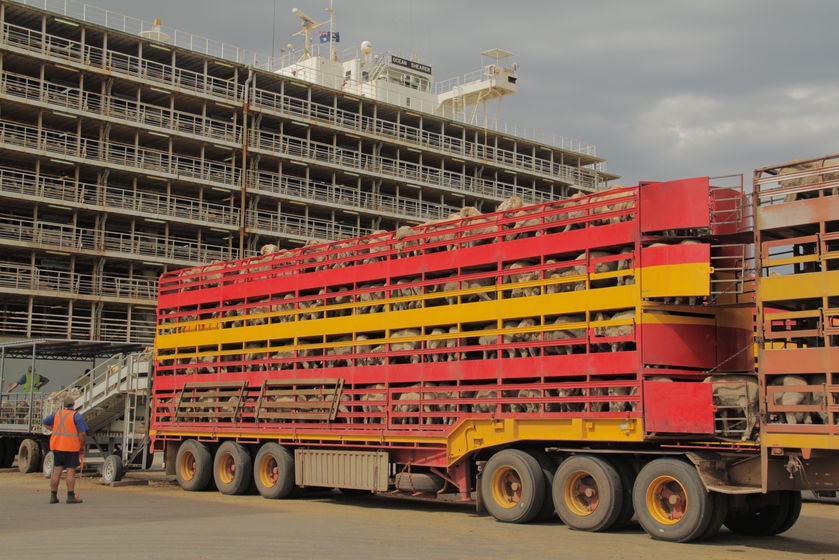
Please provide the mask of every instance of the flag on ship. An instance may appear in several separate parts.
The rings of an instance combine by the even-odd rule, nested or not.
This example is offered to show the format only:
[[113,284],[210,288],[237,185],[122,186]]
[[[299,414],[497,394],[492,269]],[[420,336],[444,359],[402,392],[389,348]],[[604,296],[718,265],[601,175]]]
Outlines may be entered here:
[[339,32],[333,32],[323,31],[319,33],[320,43],[327,43],[331,41],[336,43],[340,41]]

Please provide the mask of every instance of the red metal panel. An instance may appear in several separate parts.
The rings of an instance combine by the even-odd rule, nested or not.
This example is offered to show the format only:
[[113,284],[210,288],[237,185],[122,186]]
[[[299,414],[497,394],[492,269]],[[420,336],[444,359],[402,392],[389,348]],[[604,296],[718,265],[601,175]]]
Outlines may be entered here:
[[693,178],[667,182],[644,184],[640,190],[640,207],[641,231],[646,232],[656,232],[666,230],[707,227],[710,221],[709,196],[709,181],[708,177]]
[[734,327],[717,326],[717,364],[714,371],[721,372],[734,372],[753,371],[755,362],[754,355],[754,334],[752,330]]
[[834,220],[839,213],[839,197],[834,196],[798,200],[791,202],[757,207],[756,227],[761,230],[772,229],[796,225],[821,222]]
[[711,383],[665,382],[645,381],[642,386],[645,428],[647,432],[668,433],[712,434],[714,430],[714,409]]
[[689,244],[661,245],[646,247],[643,248],[641,254],[641,266],[645,267],[691,263],[709,263],[710,259],[710,245],[703,243],[693,243]]
[[645,324],[641,326],[643,344],[642,355],[644,364],[678,367],[685,367],[709,369],[716,365],[716,344],[717,338],[715,325],[683,324]]

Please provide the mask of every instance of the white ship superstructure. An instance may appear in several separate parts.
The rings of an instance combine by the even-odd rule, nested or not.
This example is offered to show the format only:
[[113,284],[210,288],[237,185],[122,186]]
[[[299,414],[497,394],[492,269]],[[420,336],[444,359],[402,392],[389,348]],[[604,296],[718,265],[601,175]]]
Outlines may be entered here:
[[0,286],[0,336],[10,339],[48,339],[148,343],[153,339],[157,278],[161,272],[175,268],[256,254],[265,243],[294,248],[314,240],[338,239],[448,216],[468,204],[486,212],[514,194],[531,203],[602,188],[611,178],[591,145],[496,131],[482,112],[485,102],[515,92],[519,72],[502,49],[484,50],[485,64],[474,73],[440,84],[434,81],[430,65],[394,54],[375,55],[371,45],[359,40],[357,56],[337,53],[332,43],[316,54],[309,34],[309,52],[294,52],[292,58],[274,59],[69,0],[0,1]]

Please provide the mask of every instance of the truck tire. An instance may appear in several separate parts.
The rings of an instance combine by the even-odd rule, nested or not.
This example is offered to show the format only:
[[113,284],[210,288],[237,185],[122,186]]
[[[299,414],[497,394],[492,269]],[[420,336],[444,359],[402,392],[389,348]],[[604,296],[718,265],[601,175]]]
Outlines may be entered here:
[[6,442],[5,456],[0,457],[0,461],[2,461],[6,468],[12,467],[17,456],[18,449],[19,445],[19,441],[15,438],[9,437],[4,438]]
[[115,454],[111,454],[105,457],[101,470],[102,481],[106,484],[110,484],[121,480],[124,474],[124,467],[121,456]]
[[213,475],[217,489],[223,494],[232,495],[244,494],[250,486],[253,479],[253,462],[249,451],[241,445],[229,440],[222,443],[216,451],[213,466]]
[[260,495],[267,499],[281,499],[289,497],[295,488],[295,481],[294,460],[292,454],[285,448],[274,442],[267,442],[258,451],[253,464],[253,473],[255,485]]
[[633,500],[637,519],[644,530],[653,538],[671,542],[690,542],[702,536],[710,524],[714,511],[713,497],[706,490],[695,468],[686,462],[678,459],[668,457],[654,460],[645,465],[637,475],[633,491]]
[[728,495],[717,492],[711,492],[713,503],[713,512],[709,524],[704,533],[700,536],[700,540],[704,540],[716,536],[719,532],[728,513],[728,506],[729,502]]
[[634,508],[632,494],[635,478],[635,472],[628,458],[615,457],[611,462],[620,476],[623,488],[623,496],[622,500],[623,504],[621,511],[611,528],[616,529],[622,528],[628,525],[634,515]]
[[574,529],[590,531],[605,531],[613,526],[624,510],[623,502],[625,494],[621,477],[615,467],[605,459],[590,455],[572,455],[563,461],[556,472],[553,484],[553,503],[560,518],[568,526]]
[[42,470],[44,477],[48,479],[51,478],[53,467],[54,469],[54,454],[51,450],[44,455]]
[[507,449],[498,452],[487,461],[481,480],[481,493],[485,509],[498,521],[512,523],[527,523],[535,519],[542,509],[545,497],[545,478],[540,465],[536,458],[522,450]]
[[176,458],[175,468],[177,481],[181,488],[188,491],[202,491],[208,487],[212,474],[212,458],[207,446],[193,439],[188,439],[180,445]]
[[557,469],[557,465],[551,457],[542,449],[530,449],[526,451],[533,456],[539,463],[542,470],[545,481],[545,496],[542,507],[538,515],[534,518],[533,522],[546,522],[556,518],[556,511],[552,496],[552,490],[555,473]]
[[41,450],[37,441],[32,439],[27,438],[22,441],[18,453],[18,468],[20,473],[30,473],[37,472],[41,466]]
[[739,534],[751,536],[768,536],[780,534],[791,528],[797,520],[800,514],[802,502],[800,491],[777,491],[777,503],[756,506],[747,512],[730,512],[723,523],[731,531]]
[[0,436],[0,468],[7,468],[11,467],[13,462],[16,451],[12,449],[10,452],[10,447],[14,446],[15,442],[11,439],[7,437]]

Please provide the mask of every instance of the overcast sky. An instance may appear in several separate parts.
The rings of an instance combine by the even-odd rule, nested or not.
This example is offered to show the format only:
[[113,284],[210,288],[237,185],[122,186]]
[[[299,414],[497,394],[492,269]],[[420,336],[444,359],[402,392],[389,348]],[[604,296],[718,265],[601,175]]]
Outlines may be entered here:
[[[335,22],[344,49],[358,45],[363,39],[373,42],[376,53],[414,54],[432,67],[438,82],[481,68],[481,51],[497,47],[515,53],[509,61],[519,64],[519,92],[490,107],[495,115],[518,128],[593,143],[611,172],[622,175],[621,184],[704,175],[746,174],[747,183],[756,167],[839,152],[839,73],[837,69],[839,2],[832,0],[586,0],[334,0]],[[319,22],[327,19],[328,0],[100,0],[88,3],[143,20],[162,19],[164,26],[269,55],[290,42],[300,49],[299,20],[290,12],[295,6]]]

